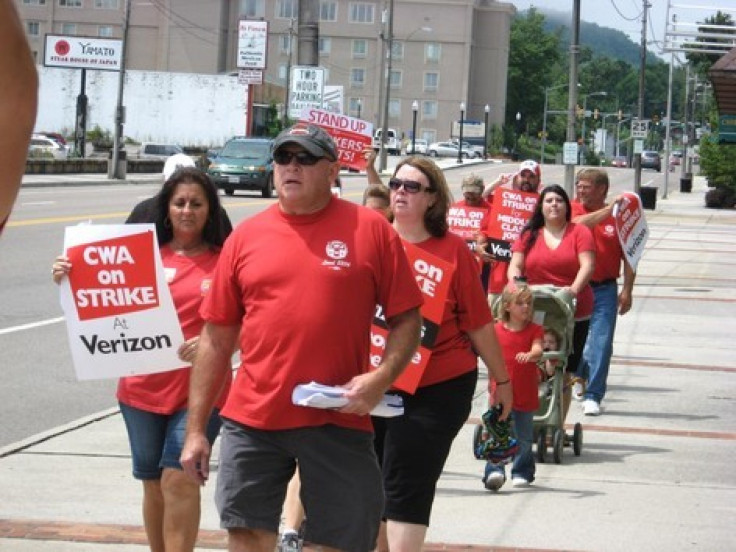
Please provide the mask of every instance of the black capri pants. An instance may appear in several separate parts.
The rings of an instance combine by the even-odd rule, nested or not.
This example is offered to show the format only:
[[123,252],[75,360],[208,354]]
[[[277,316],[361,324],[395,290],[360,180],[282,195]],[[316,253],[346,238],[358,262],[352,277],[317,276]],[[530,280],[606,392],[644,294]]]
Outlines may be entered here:
[[453,379],[417,389],[414,395],[403,393],[405,415],[392,418],[373,418],[374,423],[376,452],[382,469],[385,495],[384,518],[390,520],[428,526],[437,483],[449,453],[453,440],[468,418],[478,377],[477,366],[470,371]]

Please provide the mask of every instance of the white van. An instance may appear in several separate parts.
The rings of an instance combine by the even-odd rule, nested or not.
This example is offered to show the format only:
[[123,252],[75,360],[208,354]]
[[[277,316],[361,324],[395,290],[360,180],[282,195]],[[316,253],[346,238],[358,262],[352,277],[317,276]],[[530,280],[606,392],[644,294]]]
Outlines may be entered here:
[[[387,138],[385,146],[389,154],[396,155],[400,155],[401,151],[401,141],[398,133],[395,129],[389,128],[387,132]],[[373,149],[377,151],[380,150],[381,144],[382,128],[375,129],[373,140]]]

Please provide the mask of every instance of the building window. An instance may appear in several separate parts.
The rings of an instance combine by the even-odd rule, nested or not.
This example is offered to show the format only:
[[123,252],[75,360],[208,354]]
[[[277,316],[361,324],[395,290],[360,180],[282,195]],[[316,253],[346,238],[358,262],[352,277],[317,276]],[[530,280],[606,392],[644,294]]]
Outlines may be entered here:
[[428,144],[432,143],[436,141],[437,141],[437,134],[435,130],[427,129],[422,129],[420,132],[420,137],[426,140]]
[[260,18],[265,17],[265,0],[240,0],[239,16],[254,18]]
[[441,55],[441,45],[437,43],[429,43],[425,45],[425,63],[439,63]]
[[290,54],[291,50],[291,44],[292,38],[291,34],[284,34],[279,37],[279,49],[282,54]]
[[361,59],[366,58],[367,54],[367,41],[364,39],[356,39],[352,41],[352,55],[353,59]]
[[101,9],[119,9],[119,0],[94,0],[94,7]]
[[298,19],[298,4],[297,0],[279,0],[278,2],[277,13],[276,17],[280,18],[291,19]]
[[390,87],[393,89],[397,89],[401,88],[402,84],[403,72],[399,70],[392,70],[390,74]]
[[423,120],[432,119],[437,119],[437,102],[429,100],[430,101],[424,100],[426,101],[422,101],[422,106],[421,111]]
[[36,21],[26,21],[26,34],[30,36],[40,36],[40,23]]
[[392,41],[392,49],[391,54],[392,60],[396,60],[398,61],[403,59],[404,55],[404,43],[397,41]]
[[99,26],[98,27],[98,37],[111,38],[113,37],[113,27],[109,25],[101,25]]
[[363,102],[361,98],[351,97],[349,100],[349,104],[348,108],[349,110],[349,114],[354,117],[361,117],[363,113],[362,114],[362,110]]
[[61,26],[61,34],[64,35],[76,35],[77,33],[77,25],[74,23],[62,23]]
[[280,64],[278,68],[278,76],[280,80],[285,81],[287,77],[288,69],[288,68],[287,64]]
[[397,99],[391,99],[389,103],[389,118],[399,118],[401,114],[401,100]]
[[35,5],[37,6],[46,5],[46,0],[23,0],[23,4],[26,5]]
[[365,69],[361,68],[352,68],[350,75],[350,83],[351,87],[356,88],[363,88],[365,81]]
[[81,8],[82,6],[82,0],[59,0],[59,6],[62,7],[77,8]]
[[321,0],[320,5],[320,15],[319,17],[320,21],[331,22],[337,22],[337,2],[333,0]]
[[324,38],[320,37],[318,44],[318,51],[320,56],[329,56],[331,51],[331,38]]
[[374,24],[374,15],[375,5],[373,4],[358,2],[350,3],[349,22],[354,23],[359,23]]
[[424,75],[424,91],[429,92],[434,92],[438,90],[439,78],[439,73],[435,72],[426,72]]

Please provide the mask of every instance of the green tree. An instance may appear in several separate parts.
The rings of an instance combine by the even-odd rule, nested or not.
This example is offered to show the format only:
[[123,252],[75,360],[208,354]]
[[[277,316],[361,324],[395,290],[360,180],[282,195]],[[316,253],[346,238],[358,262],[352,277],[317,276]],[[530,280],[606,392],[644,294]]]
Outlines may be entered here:
[[[516,112],[522,113],[522,124],[525,129],[541,129],[545,88],[555,82],[554,75],[558,73],[561,53],[559,42],[559,33],[549,33],[544,31],[544,16],[536,10],[532,8],[522,16],[517,16],[512,22],[510,36],[509,66],[507,79],[506,128],[516,129]],[[507,141],[508,146],[514,145]]]

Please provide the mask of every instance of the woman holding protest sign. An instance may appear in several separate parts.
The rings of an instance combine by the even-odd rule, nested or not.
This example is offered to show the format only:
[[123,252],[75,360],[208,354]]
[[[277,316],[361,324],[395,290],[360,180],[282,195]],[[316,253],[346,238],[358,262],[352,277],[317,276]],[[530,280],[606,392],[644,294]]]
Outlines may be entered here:
[[[573,374],[577,369],[585,343],[593,307],[593,293],[589,283],[595,264],[595,243],[591,230],[584,225],[571,222],[571,203],[567,194],[561,186],[554,184],[543,188],[533,214],[512,246],[512,256],[507,273],[509,281],[524,277],[530,285],[549,284],[562,288],[576,299],[573,351],[568,360],[569,374]],[[566,408],[569,404],[569,390],[565,397]]]
[[[503,419],[507,417],[511,409],[512,395],[508,376],[494,331],[492,319],[479,278],[478,264],[462,238],[448,231],[447,218],[451,197],[444,175],[434,161],[414,155],[399,163],[389,183],[394,226],[403,241],[425,299],[422,346],[429,358],[413,392],[403,392],[405,415],[392,418],[374,418],[377,454],[382,466],[386,499],[382,535],[388,538],[388,550],[420,551],[425,538],[437,482],[449,453],[452,442],[469,415],[477,378],[477,353],[482,357],[498,387],[496,401],[503,405]],[[438,308],[440,313],[436,324],[429,323],[425,308]],[[378,549],[386,549],[386,542],[381,542]],[[405,373],[416,368],[414,361]]]
[[[199,307],[206,292],[226,236],[222,229],[222,216],[217,190],[205,173],[195,168],[179,168],[165,183],[157,196],[156,228],[159,247],[164,269],[185,340],[178,348],[178,357],[187,366],[167,372],[124,377],[119,380],[117,396],[128,433],[133,463],[133,476],[143,481],[143,518],[150,547],[153,552],[194,550],[200,519],[200,487],[183,472],[179,461],[185,432],[191,363],[194,359],[203,322],[199,315]],[[213,443],[221,425],[218,410],[226,398],[230,382],[221,392],[209,422],[208,437]],[[57,285],[73,268],[66,256],[59,256],[52,266],[52,276]]]

